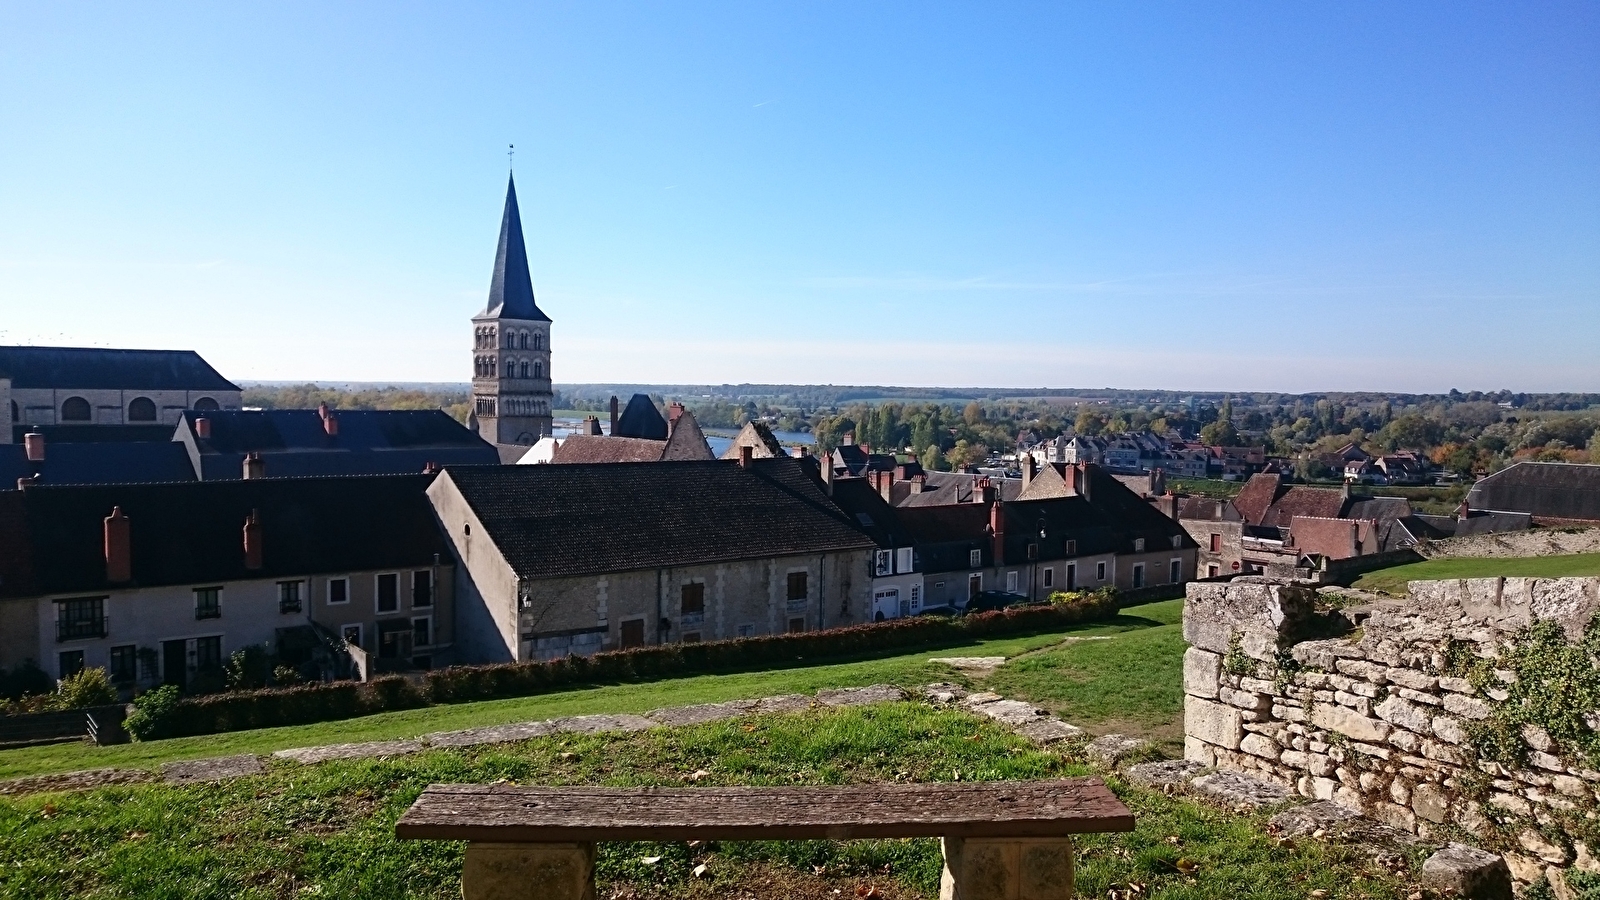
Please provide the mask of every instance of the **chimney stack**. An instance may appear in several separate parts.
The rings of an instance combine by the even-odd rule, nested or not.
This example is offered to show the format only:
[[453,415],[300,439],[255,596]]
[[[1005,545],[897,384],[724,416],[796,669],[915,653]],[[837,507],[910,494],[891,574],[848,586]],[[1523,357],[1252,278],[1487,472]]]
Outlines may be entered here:
[[111,515],[104,519],[103,536],[103,545],[107,581],[115,583],[127,582],[131,580],[130,522],[118,506],[113,508]]
[[612,436],[617,436],[617,432],[619,417],[619,400],[617,396],[613,395],[610,399],[610,430],[608,433]]
[[893,471],[878,472],[879,476],[878,486],[880,494],[886,503],[893,504],[893,487],[896,473]]
[[1091,468],[1093,464],[1087,462],[1080,464],[1080,473],[1079,492],[1086,501],[1092,502],[1091,489]]
[[247,480],[260,479],[265,477],[265,463],[259,452],[252,451],[245,456],[243,463],[243,470],[242,477]]
[[28,489],[37,485],[37,478],[32,476],[22,476],[17,479],[17,488],[19,491]]
[[854,443],[854,432],[847,432],[841,436],[841,445],[850,445]]
[[338,428],[337,419],[325,403],[319,404],[318,413],[322,422],[323,428],[326,434],[331,437],[336,437],[338,434]]
[[669,427],[674,426],[684,413],[685,408],[681,402],[675,401],[668,405],[668,419]]
[[591,415],[584,418],[582,429],[580,433],[587,435],[601,435],[604,433],[596,416]]
[[259,570],[263,565],[262,529],[260,521],[259,510],[253,509],[243,525],[243,544],[246,569]]
[[925,473],[919,473],[911,479],[912,483],[911,490],[913,494],[921,494],[925,489],[927,477]]
[[1470,517],[1470,508],[1468,502],[1464,499],[1457,509],[1457,516],[1458,520],[1464,520]]
[[753,467],[754,463],[753,447],[746,445],[741,445],[739,449],[739,466],[745,469],[749,469]]
[[209,440],[211,436],[211,422],[207,417],[201,416],[195,418],[193,423],[196,436],[198,439]]
[[1036,474],[1037,462],[1031,453],[1024,453],[1021,462],[1021,473],[1022,487],[1025,491],[1031,483]]
[[441,469],[440,465],[436,462],[432,461],[427,461],[422,472],[429,475],[436,475]]
[[1002,502],[997,499],[990,502],[990,530],[993,540],[993,564],[997,566],[1005,565],[1005,528]]
[[833,496],[834,490],[834,468],[831,454],[823,454],[818,457],[819,467],[825,492],[829,497]]
[[27,461],[37,463],[45,460],[45,436],[37,431],[29,431],[24,438],[25,450]]

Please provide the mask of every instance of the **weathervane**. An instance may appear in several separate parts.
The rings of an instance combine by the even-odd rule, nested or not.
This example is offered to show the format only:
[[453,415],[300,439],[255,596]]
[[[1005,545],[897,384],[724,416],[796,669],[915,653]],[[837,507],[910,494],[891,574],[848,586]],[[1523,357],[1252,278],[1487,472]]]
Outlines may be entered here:
[[510,144],[508,151],[508,169],[514,170],[514,144]]

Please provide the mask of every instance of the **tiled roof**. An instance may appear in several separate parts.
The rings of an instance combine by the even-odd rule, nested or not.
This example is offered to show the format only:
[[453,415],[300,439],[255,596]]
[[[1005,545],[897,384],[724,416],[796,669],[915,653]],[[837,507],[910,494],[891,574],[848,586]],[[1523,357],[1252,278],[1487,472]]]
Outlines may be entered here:
[[21,444],[0,445],[0,491],[14,489],[20,477],[34,477],[40,485],[92,484],[122,484],[148,482],[178,482],[195,480],[195,471],[185,445],[170,440],[153,442],[53,443],[46,440],[45,460],[35,463],[27,461],[25,447]]
[[684,410],[671,425],[670,432],[660,458],[665,461],[710,461],[715,459],[703,432],[692,412]]
[[1600,465],[1563,463],[1520,462],[1478,481],[1469,491],[1466,501],[1471,509],[1526,513],[1538,519],[1581,521],[1600,521]]
[[1281,477],[1274,474],[1256,474],[1249,479],[1234,500],[1234,505],[1248,524],[1261,525],[1268,509],[1277,498]]
[[659,462],[644,464],[524,466],[450,468],[432,491],[459,491],[510,566],[523,578],[549,578],[835,551],[872,549],[873,545],[827,497],[797,459],[759,460],[749,469],[727,462]]
[[908,528],[901,523],[897,509],[884,500],[881,495],[866,479],[857,477],[840,477],[835,481],[832,499],[850,518],[855,526],[883,549],[912,545],[912,536]]
[[[937,506],[971,502],[973,490],[977,480],[988,476],[964,473],[938,472],[927,472],[924,490],[917,494],[907,494],[902,498],[897,491],[896,498],[897,505],[911,507]],[[1021,480],[1014,478],[990,478],[991,484],[998,488],[1000,499],[1007,501],[1019,499],[1022,489]]]
[[1178,505],[1178,516],[1179,520],[1242,521],[1242,517],[1232,502],[1227,500],[1198,497],[1180,497]]
[[666,446],[666,441],[637,438],[588,435],[577,434],[564,438],[551,461],[556,464],[627,463],[660,461]]
[[[449,553],[424,490],[433,478],[417,475],[34,488],[14,493],[0,503],[0,531],[16,526],[7,513],[22,513],[31,581],[24,594],[49,594],[108,590],[104,575],[103,519],[119,506],[130,522],[133,587],[180,585],[431,565],[435,555]],[[259,512],[263,530],[263,568],[253,571],[244,566],[242,529],[253,509]],[[0,563],[0,570],[17,568],[14,563]]]
[[0,346],[0,377],[10,377],[13,388],[106,389],[165,391],[236,392],[241,389],[225,378],[193,351],[10,346]]
[[1281,492],[1269,509],[1260,524],[1291,527],[1291,519],[1302,516],[1335,519],[1341,517],[1347,499],[1341,490],[1294,485]]
[[1317,554],[1332,559],[1343,559],[1379,551],[1375,522],[1371,520],[1309,517],[1301,516],[1292,518],[1289,524],[1295,548],[1301,554]]

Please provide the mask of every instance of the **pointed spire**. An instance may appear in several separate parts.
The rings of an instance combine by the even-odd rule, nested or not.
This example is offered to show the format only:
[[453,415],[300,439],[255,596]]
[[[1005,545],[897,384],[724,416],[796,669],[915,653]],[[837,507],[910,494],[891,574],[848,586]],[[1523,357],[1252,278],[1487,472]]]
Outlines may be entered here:
[[488,302],[484,315],[503,318],[540,321],[551,321],[537,306],[534,297],[513,177],[508,180],[508,189]]

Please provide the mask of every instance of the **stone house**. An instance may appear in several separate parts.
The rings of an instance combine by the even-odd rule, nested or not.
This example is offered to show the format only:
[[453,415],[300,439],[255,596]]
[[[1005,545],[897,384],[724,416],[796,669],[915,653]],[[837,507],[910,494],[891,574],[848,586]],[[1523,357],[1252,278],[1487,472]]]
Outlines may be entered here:
[[830,499],[807,461],[790,458],[746,459],[738,463],[718,461],[447,468],[428,492],[459,571],[457,618],[459,641],[475,661],[520,661],[644,645],[732,638],[857,624],[869,620],[869,569],[874,545]]
[[428,667],[449,661],[453,646],[453,565],[424,493],[432,476],[418,475],[26,488],[0,498],[0,667],[33,660],[52,676],[62,677],[86,666],[105,667],[116,681],[129,687],[216,681],[224,660],[243,647],[264,645],[286,656],[319,646],[333,657],[345,652],[343,641],[376,660],[372,668]]
[[1198,545],[1197,560],[1197,578],[1213,578],[1239,573],[1243,567],[1243,518],[1230,500],[1195,497],[1182,497],[1178,503],[1178,522]]
[[1528,516],[1534,525],[1600,525],[1600,465],[1588,464],[1532,462],[1518,462],[1477,482],[1468,493],[1465,503],[1470,510],[1495,513],[1518,513]]
[[29,426],[66,424],[89,425],[175,425],[183,410],[238,409],[242,390],[219,373],[193,351],[5,346],[0,347],[0,382],[0,400],[4,400],[9,426],[0,433],[0,442],[18,442]]

